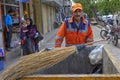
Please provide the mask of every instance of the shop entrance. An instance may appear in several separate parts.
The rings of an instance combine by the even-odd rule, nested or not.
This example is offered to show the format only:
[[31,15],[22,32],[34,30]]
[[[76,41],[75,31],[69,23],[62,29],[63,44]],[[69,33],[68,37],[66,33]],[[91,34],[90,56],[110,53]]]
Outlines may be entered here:
[[4,23],[5,18],[6,14],[8,14],[9,9],[13,9],[15,12],[15,13],[12,17],[13,24],[12,29],[12,40],[10,45],[12,46],[10,47],[14,47],[13,48],[17,46],[19,41],[19,37],[20,27],[20,13],[19,2],[16,0],[2,0],[0,4],[1,4],[1,9],[2,13],[1,11],[2,17],[2,28],[4,32],[3,33],[2,40],[3,38],[4,48],[7,48],[5,47],[6,45],[6,29]]

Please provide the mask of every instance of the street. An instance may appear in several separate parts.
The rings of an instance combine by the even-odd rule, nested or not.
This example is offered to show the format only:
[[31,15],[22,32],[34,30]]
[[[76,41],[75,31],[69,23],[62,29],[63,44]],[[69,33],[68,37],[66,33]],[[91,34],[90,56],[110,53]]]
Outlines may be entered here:
[[[56,32],[57,34],[58,29],[56,29],[44,35],[44,39],[39,43],[40,50],[46,48],[54,48],[54,44],[56,43],[54,43]],[[113,56],[114,58],[115,60],[116,58],[117,63],[118,61],[120,65],[120,57],[119,59],[120,53],[119,54],[120,51],[120,45],[119,47],[120,43],[120,42],[118,42],[118,46],[117,47],[112,45],[112,43],[110,44],[109,45],[107,41],[101,41],[103,42],[98,42],[93,45],[102,44],[103,44]],[[94,35],[94,41],[96,41],[102,39],[99,34],[100,34],[100,30],[102,29],[98,28],[101,26],[98,25],[92,25],[92,27]],[[17,57],[15,56],[12,57],[10,61],[10,59],[5,61],[5,68],[9,67],[11,65],[19,59],[21,55],[19,54]],[[62,47],[64,47],[64,42],[66,41],[63,41]],[[16,54],[15,52],[14,54]]]
[[[120,35],[119,37],[120,31],[120,0],[0,0],[0,39],[1,37],[0,44],[0,80],[10,80],[17,79],[26,80],[33,79],[37,80],[61,79],[66,79],[64,80],[75,79],[81,80],[83,79],[88,80],[92,79],[96,80],[96,79],[100,80],[102,79],[106,80],[108,79],[115,80],[120,79],[120,39]],[[56,72],[58,67],[58,70],[66,72],[67,69],[71,71],[71,73],[67,73],[68,75],[65,73],[62,73],[63,77],[59,76],[54,76],[50,74],[50,76],[42,75],[38,76],[34,75],[26,76],[33,72],[31,71],[37,72],[42,71],[44,75],[44,68],[49,69],[49,67],[54,66],[59,62],[63,64],[57,66],[57,68],[53,68]],[[94,60],[99,60],[99,63],[95,64],[91,63],[96,61]],[[66,61],[68,57],[72,57],[67,61],[69,62],[64,63],[64,59]],[[96,54],[92,54],[93,59],[89,59],[92,52]],[[41,41],[40,37],[41,35],[44,37]],[[98,46],[102,44],[102,49]],[[58,49],[54,47],[63,47]],[[88,71],[84,72],[84,68],[86,71],[88,68]],[[45,63],[45,68],[42,67]],[[37,32],[41,33],[40,36]],[[101,37],[102,34],[105,38]],[[90,67],[86,64],[89,63]],[[67,66],[66,69],[63,65]],[[72,46],[70,47],[64,47],[66,46]],[[52,66],[51,63],[55,63]],[[21,74],[15,74],[19,72]],[[96,75],[90,75],[94,73]],[[83,62],[85,64],[80,64]],[[72,76],[71,74],[76,74]],[[81,57],[77,56],[80,55]],[[55,71],[48,71],[53,72]],[[93,35],[92,33],[93,30]],[[73,58],[72,56],[73,53]],[[82,72],[83,69],[83,74]]]

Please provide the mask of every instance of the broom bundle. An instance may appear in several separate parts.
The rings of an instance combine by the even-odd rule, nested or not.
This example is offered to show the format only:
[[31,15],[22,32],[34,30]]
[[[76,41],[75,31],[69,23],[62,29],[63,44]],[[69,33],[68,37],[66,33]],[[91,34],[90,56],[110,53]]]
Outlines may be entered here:
[[61,48],[49,51],[42,52],[28,55],[20,58],[20,60],[18,61],[10,67],[1,73],[0,78],[0,80],[13,80],[17,79],[22,78],[22,77],[30,74],[44,69],[54,65],[63,60],[72,54],[76,51],[76,47],[74,46],[69,47]]

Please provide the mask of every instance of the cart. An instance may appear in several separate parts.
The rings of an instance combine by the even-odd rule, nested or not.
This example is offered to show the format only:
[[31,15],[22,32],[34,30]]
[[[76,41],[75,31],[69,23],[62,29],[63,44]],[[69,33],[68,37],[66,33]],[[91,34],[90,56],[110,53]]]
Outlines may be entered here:
[[45,69],[41,71],[39,71],[31,75],[27,76],[26,76],[20,80],[120,80],[120,66],[116,61],[108,50],[104,47],[102,50],[103,59],[102,60],[102,64],[95,65],[91,65],[90,62],[89,58],[88,57],[89,53],[96,47],[94,46],[90,46],[92,47],[87,47],[79,52],[80,53],[75,53],[70,56],[64,60],[53,66],[49,66],[51,67]]

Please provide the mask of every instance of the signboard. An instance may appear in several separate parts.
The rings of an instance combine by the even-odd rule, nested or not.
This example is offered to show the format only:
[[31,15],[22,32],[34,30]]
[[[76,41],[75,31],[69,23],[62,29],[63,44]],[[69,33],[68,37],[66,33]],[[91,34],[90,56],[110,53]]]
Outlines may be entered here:
[[16,0],[20,2],[25,2],[26,3],[30,2],[30,0]]
[[4,57],[4,51],[1,47],[0,50],[0,57]]

